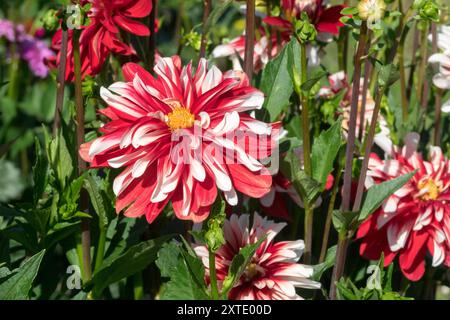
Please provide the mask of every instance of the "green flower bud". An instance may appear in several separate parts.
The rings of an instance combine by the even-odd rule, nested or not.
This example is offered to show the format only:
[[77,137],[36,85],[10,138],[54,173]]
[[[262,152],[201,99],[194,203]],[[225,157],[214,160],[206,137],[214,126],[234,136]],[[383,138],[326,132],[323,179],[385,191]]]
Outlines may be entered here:
[[426,1],[418,10],[419,15],[422,19],[427,20],[429,20],[437,22],[439,21],[440,11],[438,5],[433,1]]
[[58,11],[53,9],[49,9],[44,15],[41,19],[43,23],[43,26],[46,30],[51,31],[52,31],[56,30],[59,26],[59,22]]
[[302,14],[302,19],[300,20],[296,20],[294,26],[295,32],[297,36],[298,39],[303,43],[310,42],[315,40],[317,35],[317,32],[313,24],[310,23],[308,18],[306,14]]
[[82,83],[82,92],[83,96],[89,97],[93,97],[95,92],[97,91],[97,84],[94,79],[94,78],[90,76],[86,76]]
[[226,218],[225,209],[225,204],[223,200],[217,199],[212,208],[211,211],[210,217],[207,222],[207,229],[205,233],[205,241],[208,249],[215,253],[225,242],[223,231],[223,225]]

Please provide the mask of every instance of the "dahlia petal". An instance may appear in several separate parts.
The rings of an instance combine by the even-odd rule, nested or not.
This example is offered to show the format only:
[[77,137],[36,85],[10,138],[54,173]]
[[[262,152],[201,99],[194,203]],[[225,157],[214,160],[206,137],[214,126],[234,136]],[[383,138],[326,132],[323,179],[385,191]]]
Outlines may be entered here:
[[204,80],[203,81],[201,89],[201,92],[204,93],[216,87],[222,82],[223,78],[222,73],[216,66],[212,66],[210,70],[207,73]]
[[400,225],[397,223],[392,223],[388,225],[387,230],[387,235],[389,244],[391,251],[395,252],[400,250],[400,249],[404,248],[405,245],[412,227],[412,222],[411,222]]
[[229,191],[224,191],[224,197],[228,204],[232,206],[236,206],[238,203],[238,197],[236,192],[234,188],[233,188]]
[[140,36],[149,36],[150,32],[148,28],[143,24],[134,20],[128,18],[120,14],[118,14],[113,17],[114,22],[120,27],[124,30],[132,34],[134,34]]
[[251,197],[260,198],[269,192],[271,187],[272,179],[271,174],[265,174],[262,172],[258,174],[254,174],[243,165],[235,164],[228,164],[227,168],[228,167],[233,184],[237,190]]
[[230,113],[226,112],[222,120],[222,121],[213,128],[208,131],[209,132],[213,133],[215,135],[223,135],[229,132],[232,132],[238,128],[240,123],[240,118],[238,112],[234,111]]
[[138,1],[133,1],[127,6],[123,12],[124,15],[136,18],[141,18],[145,17],[149,15],[152,9],[152,3],[151,1],[143,0],[136,0]]

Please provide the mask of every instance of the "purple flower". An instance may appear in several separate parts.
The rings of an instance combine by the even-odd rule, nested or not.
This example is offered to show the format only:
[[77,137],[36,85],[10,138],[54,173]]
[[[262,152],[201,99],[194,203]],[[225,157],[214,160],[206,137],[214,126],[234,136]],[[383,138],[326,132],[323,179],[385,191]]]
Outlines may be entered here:
[[23,25],[15,25],[11,21],[0,19],[0,38],[4,37],[9,41],[18,43],[18,50],[21,58],[27,62],[30,69],[35,76],[43,78],[47,76],[50,71],[44,61],[54,56],[53,52],[44,41],[26,33]]

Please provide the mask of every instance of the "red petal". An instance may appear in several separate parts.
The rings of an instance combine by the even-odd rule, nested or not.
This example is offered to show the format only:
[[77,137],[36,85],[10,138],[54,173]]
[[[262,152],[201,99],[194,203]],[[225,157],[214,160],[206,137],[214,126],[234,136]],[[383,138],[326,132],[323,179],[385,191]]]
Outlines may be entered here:
[[317,30],[320,32],[325,32],[335,34],[339,34],[339,28],[345,25],[339,20],[342,16],[340,12],[341,12],[344,6],[334,6],[327,9],[322,12],[316,25]]
[[292,28],[292,24],[288,21],[278,17],[270,17],[270,16],[263,19],[263,22],[269,25],[282,28],[283,29],[290,29]]
[[140,18],[145,17],[149,15],[152,9],[152,1],[150,0],[138,0],[133,2],[135,3],[133,4],[124,10],[123,13],[124,15],[136,18]]
[[140,36],[148,36],[150,33],[149,29],[145,25],[141,23],[125,17],[121,15],[117,15],[113,17],[113,19],[116,23],[119,26],[126,31],[133,34]]
[[272,183],[272,177],[266,169],[260,170],[262,171],[258,173],[254,173],[249,170],[244,166],[239,164],[228,164],[227,167],[228,167],[233,184],[236,189],[244,194],[254,198],[260,198],[267,194],[270,190]]
[[148,83],[153,81],[152,78],[151,74],[149,72],[139,65],[135,63],[130,62],[123,65],[122,70],[125,80],[129,82],[132,82],[136,73],[138,73],[140,78],[145,82],[143,83]]

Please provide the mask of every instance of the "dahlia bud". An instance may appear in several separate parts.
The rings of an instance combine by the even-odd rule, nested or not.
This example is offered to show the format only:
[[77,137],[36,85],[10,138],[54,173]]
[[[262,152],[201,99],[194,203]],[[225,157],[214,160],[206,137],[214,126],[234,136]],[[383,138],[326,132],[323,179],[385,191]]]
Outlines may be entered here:
[[309,19],[306,13],[302,13],[301,20],[296,20],[294,26],[297,37],[303,43],[309,42],[315,40],[317,35],[317,32],[314,26],[314,25],[309,22]]
[[93,97],[95,92],[97,92],[98,91],[97,84],[94,79],[94,78],[90,76],[86,76],[82,84],[82,92],[83,96],[89,97]]
[[418,13],[421,18],[425,20],[429,20],[437,22],[439,21],[440,11],[438,5],[434,2],[436,1],[426,0],[416,0],[414,3],[414,8],[417,9]]
[[57,29],[59,26],[59,22],[58,11],[53,9],[49,9],[44,15],[41,19],[43,23],[44,28],[49,31],[53,31]]
[[383,18],[385,13],[386,5],[383,0],[361,0],[357,7],[360,19],[367,21],[369,25],[370,24],[375,23]]
[[225,221],[226,217],[225,210],[225,202],[220,199],[217,199],[212,208],[210,217],[207,223],[207,229],[204,238],[207,246],[212,252],[216,252],[225,242],[223,231],[223,225]]

